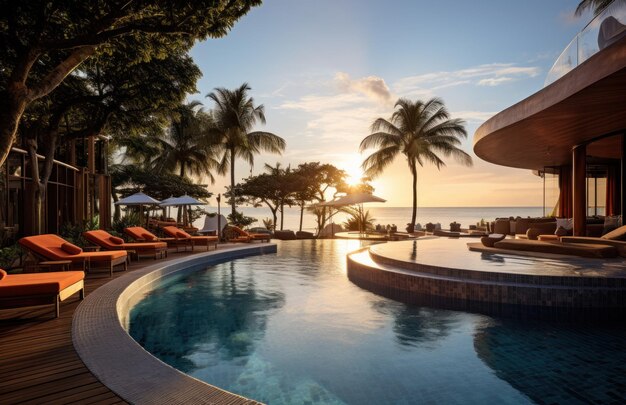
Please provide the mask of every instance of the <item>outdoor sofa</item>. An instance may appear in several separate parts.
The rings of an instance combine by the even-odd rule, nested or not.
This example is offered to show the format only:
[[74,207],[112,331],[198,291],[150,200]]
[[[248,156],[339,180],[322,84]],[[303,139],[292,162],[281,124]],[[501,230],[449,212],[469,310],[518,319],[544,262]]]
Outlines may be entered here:
[[40,261],[69,261],[73,268],[78,268],[81,270],[89,270],[95,267],[108,267],[111,277],[114,266],[123,265],[125,271],[127,268],[127,251],[93,252],[83,252],[81,248],[69,243],[59,236],[52,234],[39,235],[24,237],[19,240],[19,244],[31,253],[34,257]]
[[55,317],[59,318],[60,310],[60,302],[78,292],[81,300],[84,298],[84,281],[85,273],[81,271],[51,272],[8,275],[3,269],[0,269],[0,308],[5,309],[39,305],[55,304]]

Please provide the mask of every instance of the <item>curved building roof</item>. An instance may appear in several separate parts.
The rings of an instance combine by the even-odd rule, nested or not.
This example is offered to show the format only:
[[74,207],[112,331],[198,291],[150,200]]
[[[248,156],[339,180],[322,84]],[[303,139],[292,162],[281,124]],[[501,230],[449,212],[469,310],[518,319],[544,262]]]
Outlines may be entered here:
[[[522,101],[497,114],[478,128],[474,137],[474,152],[482,159],[499,165],[536,170],[540,170],[547,166],[555,166],[571,163],[572,147],[604,135],[626,132],[626,38],[622,38],[617,42],[602,50],[556,81]],[[609,137],[588,146],[587,155],[602,158],[621,158],[620,137]]]

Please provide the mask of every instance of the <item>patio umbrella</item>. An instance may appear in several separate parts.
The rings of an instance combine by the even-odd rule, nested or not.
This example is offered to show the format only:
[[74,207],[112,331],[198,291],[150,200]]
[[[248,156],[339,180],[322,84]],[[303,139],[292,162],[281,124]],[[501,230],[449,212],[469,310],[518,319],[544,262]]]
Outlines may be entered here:
[[161,201],[159,205],[164,209],[164,215],[167,214],[167,217],[170,217],[169,209],[170,205],[169,204],[170,202],[175,200],[176,198],[172,196],[170,196],[170,197],[166,199]]
[[140,218],[140,222],[142,222],[143,212],[143,205],[155,205],[161,202],[141,192],[139,192],[132,195],[122,199],[115,203],[115,205],[135,206],[139,206],[140,211],[139,212]]
[[[354,205],[360,205],[360,212],[364,211],[363,210],[363,204],[369,202],[386,202],[386,200],[368,193],[362,192],[346,195],[338,198],[338,199],[318,204],[318,206],[339,207]],[[359,228],[359,233],[363,233],[361,229],[363,225],[361,222]]]
[[[173,206],[177,206],[200,205],[204,205],[205,203],[194,198],[188,195],[184,195],[179,197],[173,198],[169,198],[165,201],[160,204],[162,207]],[[187,219],[186,215],[182,215],[185,227],[187,224]]]

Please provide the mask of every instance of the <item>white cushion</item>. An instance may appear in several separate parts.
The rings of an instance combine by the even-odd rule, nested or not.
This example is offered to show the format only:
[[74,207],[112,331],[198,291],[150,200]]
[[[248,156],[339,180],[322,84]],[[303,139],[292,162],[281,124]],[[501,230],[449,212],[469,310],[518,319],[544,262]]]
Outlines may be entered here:
[[556,222],[557,230],[560,226],[566,230],[572,230],[573,228],[573,219],[571,218],[558,218],[557,217]]

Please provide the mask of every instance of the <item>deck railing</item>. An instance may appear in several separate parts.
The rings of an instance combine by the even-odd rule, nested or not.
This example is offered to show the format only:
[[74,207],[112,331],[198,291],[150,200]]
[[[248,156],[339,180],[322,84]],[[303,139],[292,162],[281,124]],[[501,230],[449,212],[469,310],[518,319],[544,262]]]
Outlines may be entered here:
[[626,0],[614,0],[609,6],[591,20],[592,21],[580,31],[568,45],[558,58],[547,75],[544,86],[551,84],[572,70],[598,52],[620,39],[626,36]]

